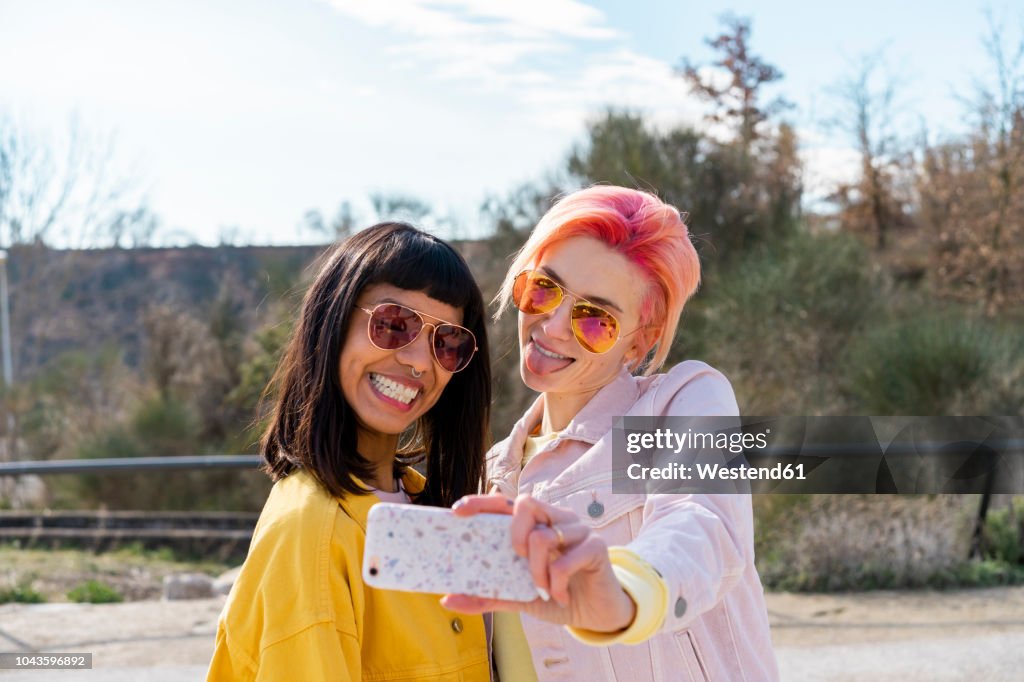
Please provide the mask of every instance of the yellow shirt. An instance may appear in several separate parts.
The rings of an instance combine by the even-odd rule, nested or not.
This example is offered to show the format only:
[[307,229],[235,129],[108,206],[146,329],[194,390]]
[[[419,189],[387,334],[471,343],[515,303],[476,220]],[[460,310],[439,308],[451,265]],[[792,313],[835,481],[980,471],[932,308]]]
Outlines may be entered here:
[[[372,589],[362,583],[361,564],[368,510],[378,501],[375,495],[354,495],[334,499],[308,472],[297,471],[274,485],[257,525],[246,561],[219,618],[214,654],[208,673],[207,682],[238,680],[325,682],[365,680],[489,680],[489,671],[483,618],[449,612],[439,604],[438,596]],[[423,488],[423,478],[410,469],[402,483],[413,494]]]

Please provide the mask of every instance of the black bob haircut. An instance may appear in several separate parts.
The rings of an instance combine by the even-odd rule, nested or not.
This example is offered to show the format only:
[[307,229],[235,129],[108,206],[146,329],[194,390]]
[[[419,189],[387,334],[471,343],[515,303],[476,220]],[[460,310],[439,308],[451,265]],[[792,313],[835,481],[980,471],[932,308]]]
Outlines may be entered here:
[[383,283],[423,293],[463,311],[463,325],[475,334],[479,350],[465,369],[454,374],[435,405],[418,421],[416,442],[396,458],[395,475],[399,478],[408,466],[426,460],[426,488],[413,500],[418,504],[449,507],[462,496],[482,491],[491,391],[491,379],[483,297],[464,259],[447,243],[406,223],[384,222],[358,232],[331,249],[303,301],[299,320],[268,389],[276,388],[273,413],[260,445],[266,471],[275,482],[300,467],[310,472],[335,496],[369,493],[353,476],[365,480],[371,475],[371,464],[357,452],[356,415],[343,396],[339,375],[339,358],[357,298],[366,287]]

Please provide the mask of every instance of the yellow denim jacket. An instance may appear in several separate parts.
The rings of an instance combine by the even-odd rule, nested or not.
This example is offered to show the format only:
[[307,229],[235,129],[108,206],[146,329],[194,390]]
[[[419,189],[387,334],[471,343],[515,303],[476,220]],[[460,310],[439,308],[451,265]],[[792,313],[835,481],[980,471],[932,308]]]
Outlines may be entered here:
[[[246,560],[219,619],[214,653],[207,676],[208,682],[234,680],[329,682],[364,680],[489,680],[486,636],[482,617],[457,614],[441,607],[438,596],[372,589],[363,584],[361,570],[367,512],[379,499],[373,495],[333,497],[307,472],[297,471],[274,485],[258,522]],[[422,490],[423,478],[411,469],[402,482],[410,494]]]

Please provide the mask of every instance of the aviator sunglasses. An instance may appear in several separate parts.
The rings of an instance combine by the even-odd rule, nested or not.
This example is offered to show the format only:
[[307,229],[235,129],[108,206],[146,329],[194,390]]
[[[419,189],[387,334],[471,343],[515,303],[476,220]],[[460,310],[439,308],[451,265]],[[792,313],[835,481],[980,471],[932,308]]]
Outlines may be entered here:
[[608,311],[583,299],[541,272],[526,269],[516,277],[513,287],[512,298],[515,305],[523,313],[533,315],[548,313],[558,308],[566,294],[575,299],[571,312],[571,322],[572,330],[577,341],[585,350],[599,355],[610,351],[620,337],[618,320]]
[[380,303],[372,309],[357,307],[369,315],[368,328],[368,336],[373,345],[382,350],[396,350],[409,345],[417,339],[425,326],[431,326],[431,348],[435,359],[441,368],[451,373],[459,372],[467,367],[478,348],[474,334],[467,328],[442,321],[438,324],[425,322],[423,316],[428,314],[394,303]]

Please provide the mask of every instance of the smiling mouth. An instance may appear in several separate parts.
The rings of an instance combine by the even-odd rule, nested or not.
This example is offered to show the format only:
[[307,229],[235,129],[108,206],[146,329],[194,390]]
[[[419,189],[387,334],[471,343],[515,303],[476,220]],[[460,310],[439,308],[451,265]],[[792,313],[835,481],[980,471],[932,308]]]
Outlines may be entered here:
[[409,387],[378,374],[370,373],[370,382],[377,391],[389,398],[405,405],[409,404],[416,398],[420,391],[416,388]]
[[535,339],[531,339],[537,352],[546,357],[558,360],[572,360],[573,358],[557,354],[542,347]]

